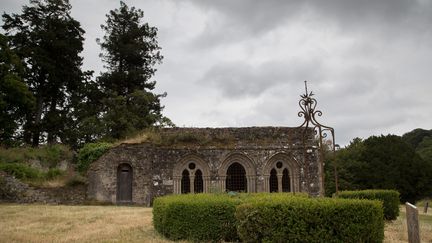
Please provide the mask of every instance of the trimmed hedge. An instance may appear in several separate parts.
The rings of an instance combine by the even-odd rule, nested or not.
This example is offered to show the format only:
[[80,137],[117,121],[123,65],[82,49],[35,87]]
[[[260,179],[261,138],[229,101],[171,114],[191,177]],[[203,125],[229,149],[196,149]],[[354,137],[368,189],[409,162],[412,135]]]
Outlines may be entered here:
[[213,240],[218,241],[222,240],[231,241],[236,240],[237,236],[236,229],[236,223],[234,215],[236,206],[242,201],[222,195],[199,194],[189,194],[185,195],[179,195],[156,198],[153,205],[153,223],[156,230],[167,238],[172,240],[187,239],[197,241],[204,241]]
[[370,200],[379,200],[383,202],[384,214],[384,218],[387,220],[395,220],[399,215],[399,206],[400,202],[399,199],[400,193],[395,190],[362,190],[360,191],[343,191],[338,193],[338,197],[343,198],[369,199]]
[[379,201],[336,199],[314,199],[294,198],[282,199],[276,198],[270,201],[257,201],[243,204],[238,206],[236,212],[236,218],[238,221],[238,233],[242,241],[247,242],[382,242],[384,237],[384,226],[382,205]]
[[265,193],[255,194],[198,194],[174,195],[156,198],[153,205],[153,223],[156,230],[169,239],[174,240],[185,239],[195,241],[236,241],[241,239],[246,242],[297,242],[382,242],[384,235],[384,228],[382,203],[378,201],[338,199],[311,199],[304,194],[279,193],[275,194]]

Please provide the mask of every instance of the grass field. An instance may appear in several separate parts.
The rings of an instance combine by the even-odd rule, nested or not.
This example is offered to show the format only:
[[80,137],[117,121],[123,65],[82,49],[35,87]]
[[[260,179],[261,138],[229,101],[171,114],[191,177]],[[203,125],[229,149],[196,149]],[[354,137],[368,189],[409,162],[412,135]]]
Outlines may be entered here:
[[[155,232],[152,225],[152,209],[139,207],[94,206],[66,206],[32,205],[0,204],[0,242],[156,242],[169,242]],[[402,211],[400,217],[395,221],[386,223],[385,232],[385,242],[407,242],[406,223],[405,213],[403,207],[401,207]],[[432,212],[427,215],[420,214],[420,222],[422,242],[432,242]]]

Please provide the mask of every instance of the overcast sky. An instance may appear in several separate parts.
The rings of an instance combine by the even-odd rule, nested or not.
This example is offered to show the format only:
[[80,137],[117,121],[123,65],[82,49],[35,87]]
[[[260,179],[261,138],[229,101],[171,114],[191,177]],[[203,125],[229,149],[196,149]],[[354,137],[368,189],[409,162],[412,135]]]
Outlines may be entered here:
[[[168,92],[168,96],[161,101],[165,106],[164,114],[178,126],[195,127],[296,126],[302,124],[302,118],[297,117],[299,96],[304,93],[304,80],[308,80],[309,90],[313,90],[323,116],[318,118],[321,123],[334,127],[336,132],[336,143],[346,145],[355,137],[366,138],[370,136],[390,133],[400,135],[415,128],[432,129],[432,0],[310,0],[306,1],[268,0],[138,0],[125,2],[144,11],[145,21],[159,29],[158,36],[164,59],[154,78],[157,82],[156,93]],[[98,56],[100,49],[95,40],[105,34],[99,29],[110,9],[119,8],[119,2],[112,0],[71,0],[73,17],[80,22],[85,32],[84,56],[84,70],[94,70],[97,76],[103,69],[103,65]],[[0,9],[8,13],[17,13],[29,1],[15,0],[1,0]]]

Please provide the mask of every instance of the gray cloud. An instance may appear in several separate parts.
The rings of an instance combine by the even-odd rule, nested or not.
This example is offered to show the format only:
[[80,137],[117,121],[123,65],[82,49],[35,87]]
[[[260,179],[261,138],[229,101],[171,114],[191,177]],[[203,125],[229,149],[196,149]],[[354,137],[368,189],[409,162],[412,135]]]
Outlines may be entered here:
[[[345,146],[352,138],[391,133],[401,134],[418,127],[429,128],[432,120],[430,92],[432,88],[430,65],[432,61],[432,0],[314,0],[296,1],[274,0],[261,1],[231,0],[151,0],[147,1],[129,0],[128,4],[144,10],[146,21],[159,28],[159,40],[165,60],[154,78],[157,82],[157,93],[168,91],[168,97],[161,101],[166,107],[164,113],[180,126],[296,126],[302,122],[297,116],[299,95],[303,92],[303,80],[309,80],[309,89],[315,91],[319,109],[324,112],[319,121],[336,129],[337,142]],[[87,32],[84,53],[85,69],[103,70],[98,55],[100,50],[93,39],[104,36],[99,26],[105,21],[105,14],[111,9],[118,7],[118,2],[109,0],[72,0],[72,14],[82,25]],[[18,1],[4,0],[0,4],[5,12],[20,12],[22,4],[28,4],[26,0]]]
[[[218,88],[226,97],[233,98],[239,98],[251,96],[258,96],[273,87],[283,84],[292,84],[306,78],[311,79],[317,79],[321,74],[321,64],[317,61],[299,60],[282,61],[271,61],[256,65],[249,64],[245,62],[225,62],[211,67],[204,75],[200,82],[208,83]],[[310,72],[312,67],[314,68],[314,72]]]

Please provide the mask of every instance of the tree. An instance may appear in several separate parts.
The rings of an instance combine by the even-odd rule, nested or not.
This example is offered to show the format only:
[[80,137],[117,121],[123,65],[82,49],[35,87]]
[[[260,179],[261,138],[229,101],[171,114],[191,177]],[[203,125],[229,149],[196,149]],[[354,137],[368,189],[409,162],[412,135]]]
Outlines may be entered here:
[[97,40],[103,51],[101,56],[106,64],[107,71],[98,78],[98,82],[101,87],[105,97],[102,102],[104,107],[103,121],[105,126],[106,137],[117,138],[121,138],[133,133],[138,130],[155,125],[171,124],[169,120],[162,116],[161,112],[163,108],[160,103],[160,98],[165,97],[167,93],[161,94],[155,94],[151,92],[155,87],[156,81],[150,81],[156,71],[155,65],[161,63],[163,57],[160,53],[160,48],[157,41],[157,28],[149,26],[149,23],[141,23],[144,16],[143,10],[128,7],[124,2],[120,2],[120,8],[111,11],[107,16],[106,24],[100,27],[106,32],[103,40]]
[[27,85],[23,81],[21,76],[23,71],[21,61],[14,51],[10,49],[6,36],[0,34],[0,144],[9,146],[16,142],[15,135],[17,130],[23,123],[27,112],[31,111],[34,103],[34,98]]
[[22,14],[3,14],[4,23],[3,28],[10,37],[11,43],[18,55],[24,62],[24,73],[23,78],[36,99],[34,109],[26,115],[24,127],[24,141],[36,146],[46,137],[49,143],[55,142],[65,131],[65,125],[70,121],[70,108],[71,99],[82,84],[84,75],[81,70],[82,60],[79,54],[83,49],[83,36],[84,32],[79,23],[70,16],[71,6],[67,0],[30,0],[30,5],[23,7]]
[[[401,192],[401,201],[414,201],[429,195],[432,191],[432,185],[430,185],[432,170],[432,164],[427,162],[420,157],[411,146],[403,141],[401,137],[393,135],[385,136],[373,136],[363,141],[359,140],[355,140],[347,147],[337,152],[336,158],[332,161],[328,161],[328,165],[332,166],[332,162],[336,162],[338,166],[339,186],[340,190],[373,189],[395,189]],[[334,184],[331,167],[327,167],[327,179],[330,185]]]

